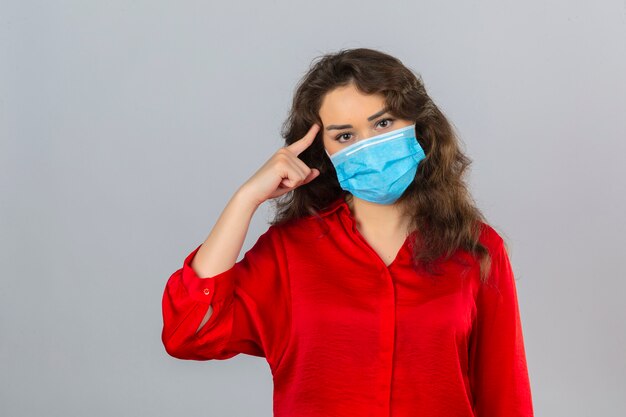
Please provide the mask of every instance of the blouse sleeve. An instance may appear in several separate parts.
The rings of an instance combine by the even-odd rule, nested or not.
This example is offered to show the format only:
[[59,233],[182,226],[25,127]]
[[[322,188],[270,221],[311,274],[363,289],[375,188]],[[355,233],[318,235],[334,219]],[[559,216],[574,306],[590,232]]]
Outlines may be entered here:
[[531,392],[526,360],[521,321],[513,270],[503,240],[501,240],[492,256],[492,265],[488,284],[482,284],[477,293],[476,304],[476,316],[469,343],[469,376],[473,397],[476,417],[533,417],[533,410]]
[[[167,353],[175,358],[199,360],[228,359],[240,353],[269,358],[270,364],[283,352],[287,338],[284,325],[289,324],[290,306],[289,290],[285,280],[286,276],[281,238],[274,225],[260,236],[252,248],[245,253],[243,258],[229,269],[211,277],[199,277],[190,265],[201,244],[186,257],[181,268],[174,272],[167,281],[162,300],[163,327],[161,338]],[[198,332],[198,328],[210,305],[214,306],[212,315]]]

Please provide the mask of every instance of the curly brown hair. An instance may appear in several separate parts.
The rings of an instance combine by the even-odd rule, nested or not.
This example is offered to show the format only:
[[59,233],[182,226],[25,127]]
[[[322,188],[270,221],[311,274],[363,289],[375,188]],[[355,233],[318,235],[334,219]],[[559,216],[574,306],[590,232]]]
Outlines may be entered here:
[[314,180],[272,201],[276,214],[271,224],[276,225],[311,215],[319,217],[318,212],[340,197],[350,197],[348,193],[340,187],[334,167],[324,149],[322,136],[323,124],[318,113],[325,94],[338,87],[352,83],[365,94],[382,94],[391,114],[397,117],[415,122],[416,136],[427,156],[419,164],[414,180],[397,201],[411,208],[411,230],[416,231],[411,242],[413,261],[415,268],[422,267],[432,275],[436,274],[437,263],[451,258],[460,248],[479,258],[481,281],[486,282],[491,265],[491,257],[487,248],[478,240],[486,219],[476,206],[464,181],[464,174],[472,162],[461,150],[453,127],[427,93],[420,75],[416,75],[398,59],[383,52],[367,48],[355,48],[322,55],[313,60],[308,71],[298,83],[290,111],[281,131],[286,146],[302,138],[314,122],[322,127],[311,145],[297,156],[308,166],[318,168],[321,174]]

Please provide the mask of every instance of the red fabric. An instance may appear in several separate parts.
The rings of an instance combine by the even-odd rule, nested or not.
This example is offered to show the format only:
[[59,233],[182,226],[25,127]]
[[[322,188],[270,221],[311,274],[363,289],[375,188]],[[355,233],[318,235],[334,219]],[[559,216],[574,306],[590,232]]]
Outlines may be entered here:
[[[443,274],[432,280],[412,268],[408,238],[392,263],[388,267],[358,231],[347,203],[341,198],[320,213],[323,221],[311,216],[280,226],[271,226],[232,268],[212,277],[200,278],[189,265],[200,245],[187,256],[181,268],[173,273],[166,284],[162,302],[164,324],[162,338],[166,351],[175,358],[196,360],[227,359],[241,353],[265,357],[271,369],[274,385],[274,415],[278,417],[377,416],[412,417],[495,417],[534,416],[514,275],[502,239],[493,228],[484,224],[481,240],[490,250],[493,260],[489,286],[480,285],[476,261],[466,266],[452,260],[442,265]],[[212,316],[199,332],[195,333],[211,302],[214,309]],[[472,260],[467,253],[459,250],[460,258]]]

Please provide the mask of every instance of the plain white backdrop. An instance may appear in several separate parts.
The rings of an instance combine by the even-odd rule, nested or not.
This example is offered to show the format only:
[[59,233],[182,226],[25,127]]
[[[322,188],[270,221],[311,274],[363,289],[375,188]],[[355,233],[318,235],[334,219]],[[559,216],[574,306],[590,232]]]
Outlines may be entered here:
[[[229,198],[283,143],[278,131],[289,109],[295,85],[316,56],[342,48],[369,47],[391,53],[422,77],[431,96],[453,123],[473,164],[467,180],[478,205],[509,243],[518,292],[536,416],[623,416],[626,412],[626,324],[624,254],[626,247],[626,4],[625,0],[581,1],[315,1],[230,2],[195,1],[0,1],[0,416],[272,416],[272,378],[266,360],[241,354],[225,361],[181,361],[168,356],[161,343],[161,297],[166,281],[192,249],[203,241]],[[242,254],[267,227],[271,207],[266,202],[255,215]]]

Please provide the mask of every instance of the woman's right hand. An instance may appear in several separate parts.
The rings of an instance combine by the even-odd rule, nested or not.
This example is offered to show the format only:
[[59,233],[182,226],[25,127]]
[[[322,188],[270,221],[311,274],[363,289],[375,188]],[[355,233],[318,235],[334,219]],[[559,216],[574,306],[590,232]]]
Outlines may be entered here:
[[308,183],[315,179],[320,173],[318,169],[309,167],[297,156],[312,144],[320,128],[318,124],[313,124],[304,137],[289,145],[281,148],[267,160],[239,189],[258,206],[268,199],[276,198],[300,186]]

